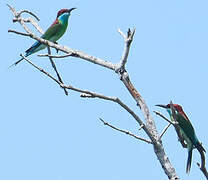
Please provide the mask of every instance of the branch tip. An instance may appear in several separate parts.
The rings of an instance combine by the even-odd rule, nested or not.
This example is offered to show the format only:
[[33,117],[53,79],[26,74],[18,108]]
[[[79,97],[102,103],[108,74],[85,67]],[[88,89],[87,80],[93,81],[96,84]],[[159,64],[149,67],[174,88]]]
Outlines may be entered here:
[[125,39],[127,38],[125,34],[120,30],[122,29],[118,29],[119,34]]
[[144,128],[144,124],[143,124],[139,127],[138,131],[139,129],[139,131]]
[[106,125],[115,130],[128,135],[133,137],[144,142],[149,143],[147,144],[152,144],[152,141],[145,139],[141,137],[137,136],[134,134],[130,132],[116,127],[105,121],[101,118],[99,118],[101,122],[105,125]]
[[40,21],[40,19],[36,16],[38,15],[36,15],[32,12],[27,10],[23,10],[19,12],[18,15],[19,16],[24,13],[27,13],[31,15],[38,21]]

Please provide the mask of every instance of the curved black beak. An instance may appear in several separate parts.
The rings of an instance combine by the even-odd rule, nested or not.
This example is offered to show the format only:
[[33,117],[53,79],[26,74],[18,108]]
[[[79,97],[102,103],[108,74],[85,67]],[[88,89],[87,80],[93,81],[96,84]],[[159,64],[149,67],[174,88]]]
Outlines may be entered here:
[[71,11],[76,9],[78,8],[73,7],[75,8],[72,8],[68,10],[69,12],[70,14],[71,12]]
[[167,105],[163,105],[159,104],[158,105],[154,105],[160,107],[167,109],[168,108]]

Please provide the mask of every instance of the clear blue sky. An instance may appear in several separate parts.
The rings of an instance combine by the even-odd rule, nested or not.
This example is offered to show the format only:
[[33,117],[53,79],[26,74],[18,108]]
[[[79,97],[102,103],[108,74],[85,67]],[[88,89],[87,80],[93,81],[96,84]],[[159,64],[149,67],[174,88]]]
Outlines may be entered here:
[[[117,63],[120,58],[123,50],[123,40],[117,32],[118,27],[125,31],[130,27],[136,27],[136,32],[126,67],[135,86],[146,100],[151,112],[158,109],[154,105],[160,103],[166,104],[171,100],[182,105],[195,128],[198,137],[208,151],[207,126],[207,117],[203,114],[207,113],[208,91],[207,81],[208,71],[208,2],[204,0],[195,1],[191,0],[177,0],[173,1],[157,0],[151,0],[141,1],[129,0],[125,2],[107,0],[103,1],[87,0],[89,1],[61,0],[57,2],[41,1],[23,1],[0,1],[0,9],[2,20],[2,25],[0,31],[3,39],[1,47],[0,76],[1,86],[0,101],[0,180],[45,180],[94,179],[107,180],[167,179],[153,151],[152,146],[139,141],[104,126],[98,119],[100,117],[116,126],[129,130],[138,135],[147,137],[142,131],[138,131],[139,126],[131,116],[117,105],[110,102],[94,99],[81,99],[78,92],[70,92],[67,98],[61,89],[51,80],[25,62],[14,68],[6,69],[10,64],[19,59],[19,54],[24,52],[34,41],[29,38],[7,33],[8,29],[23,31],[19,24],[12,24],[12,16],[6,5],[7,2],[18,10],[27,9],[36,13],[41,20],[39,25],[45,30],[54,21],[57,11],[63,8],[77,7],[70,17],[68,30],[59,43]],[[130,106],[142,117],[138,107],[114,72],[79,59],[70,58],[55,61],[65,83],[78,87],[94,91],[111,96],[117,96]],[[174,166],[180,178],[192,180],[204,178],[196,163],[200,161],[199,153],[194,150],[191,172],[189,176],[184,173],[187,159],[187,150],[183,149],[177,140],[173,127],[171,127],[163,138],[165,150],[171,162]],[[48,60],[34,55],[29,58],[35,63],[53,73]],[[160,133],[167,123],[153,114],[158,129]]]

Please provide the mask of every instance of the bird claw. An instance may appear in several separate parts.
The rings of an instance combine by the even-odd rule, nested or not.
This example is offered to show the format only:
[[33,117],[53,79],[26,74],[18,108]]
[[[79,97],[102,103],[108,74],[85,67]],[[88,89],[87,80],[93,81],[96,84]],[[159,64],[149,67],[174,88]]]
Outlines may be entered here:
[[[57,54],[59,51],[57,48],[56,50]],[[54,42],[54,43],[58,45],[58,42]]]

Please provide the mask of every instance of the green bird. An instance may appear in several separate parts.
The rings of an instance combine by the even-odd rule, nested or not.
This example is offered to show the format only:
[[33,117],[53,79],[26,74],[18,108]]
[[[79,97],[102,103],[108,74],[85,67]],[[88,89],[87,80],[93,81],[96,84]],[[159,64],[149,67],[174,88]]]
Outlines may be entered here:
[[[181,137],[184,138],[185,141],[187,145],[188,153],[188,158],[186,168],[186,173],[188,173],[190,172],[192,157],[192,152],[195,147],[199,152],[200,154],[204,152],[206,152],[202,145],[199,141],[195,133],[195,131],[190,121],[180,105],[176,104],[168,104],[169,105],[155,105],[166,109],[169,114],[171,119],[178,123],[178,125]],[[171,105],[172,105],[172,109],[171,106]]]
[[[58,13],[56,18],[52,25],[51,25],[41,37],[42,38],[46,40],[48,40],[54,42],[54,43],[61,38],[66,31],[68,24],[68,20],[72,10],[76,9],[77,8],[72,8],[70,9],[61,9]],[[25,51],[25,57],[26,57],[39,51],[47,47],[45,45],[38,41],[36,41],[30,48]],[[10,66],[16,65],[22,61],[24,59],[22,58],[16,62]]]

